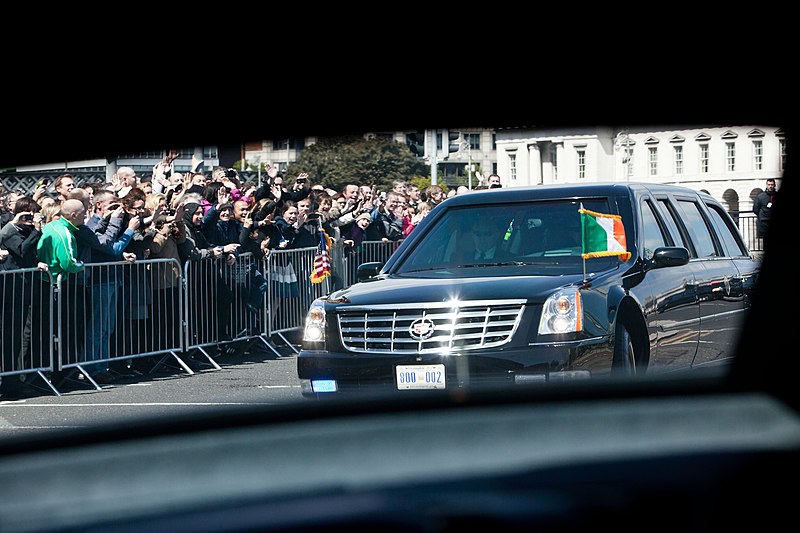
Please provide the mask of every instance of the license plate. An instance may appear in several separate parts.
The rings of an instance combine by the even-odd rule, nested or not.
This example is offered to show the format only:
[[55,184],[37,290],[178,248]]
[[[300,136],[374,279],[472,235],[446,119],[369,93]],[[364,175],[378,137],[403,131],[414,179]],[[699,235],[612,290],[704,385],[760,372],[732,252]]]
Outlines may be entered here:
[[398,390],[425,389],[445,389],[445,364],[436,364],[434,365],[398,365],[396,368],[396,381]]
[[332,392],[337,392],[337,385],[335,380],[312,380],[312,388],[315,393]]

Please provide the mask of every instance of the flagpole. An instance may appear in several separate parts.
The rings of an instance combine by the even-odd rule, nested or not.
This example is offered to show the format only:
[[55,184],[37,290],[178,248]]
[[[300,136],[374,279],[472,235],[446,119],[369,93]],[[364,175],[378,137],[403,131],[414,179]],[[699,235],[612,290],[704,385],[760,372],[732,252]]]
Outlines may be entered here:
[[583,224],[583,218],[582,214],[583,206],[582,202],[580,202],[579,214],[581,223],[581,250],[583,269],[583,283],[586,284],[586,260],[583,254],[585,247],[584,241],[585,235]]

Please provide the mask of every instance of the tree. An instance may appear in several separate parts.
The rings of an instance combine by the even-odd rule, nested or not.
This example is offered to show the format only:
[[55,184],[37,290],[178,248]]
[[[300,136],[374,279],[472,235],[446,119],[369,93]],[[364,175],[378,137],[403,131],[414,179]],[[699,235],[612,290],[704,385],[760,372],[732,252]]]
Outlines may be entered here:
[[377,138],[369,139],[354,135],[319,139],[316,143],[305,148],[299,158],[287,167],[286,176],[290,178],[302,172],[308,173],[312,184],[318,184],[341,192],[346,184],[375,185],[382,190],[389,190],[393,180],[400,179],[408,181],[417,176],[427,174],[426,166],[413,155],[406,144]]

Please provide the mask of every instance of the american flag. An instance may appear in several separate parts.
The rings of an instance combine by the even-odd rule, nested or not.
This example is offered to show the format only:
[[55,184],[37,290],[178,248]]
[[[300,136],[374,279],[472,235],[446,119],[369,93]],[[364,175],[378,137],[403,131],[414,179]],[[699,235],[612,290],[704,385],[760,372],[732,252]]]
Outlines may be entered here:
[[310,278],[313,284],[322,282],[325,278],[331,274],[331,267],[329,254],[330,240],[325,231],[321,229],[319,231],[320,239],[314,259],[313,269]]

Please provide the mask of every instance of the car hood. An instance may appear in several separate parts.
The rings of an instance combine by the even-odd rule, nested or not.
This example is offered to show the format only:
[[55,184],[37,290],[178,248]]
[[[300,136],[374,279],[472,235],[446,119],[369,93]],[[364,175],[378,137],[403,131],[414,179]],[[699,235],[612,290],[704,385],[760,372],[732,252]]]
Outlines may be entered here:
[[523,298],[529,303],[543,302],[555,289],[582,281],[582,275],[572,276],[523,276],[501,277],[479,277],[460,279],[432,279],[426,278],[388,277],[354,284],[350,287],[333,293],[329,299],[335,303],[347,303],[353,305],[366,305],[412,303],[433,303],[450,301],[456,299],[464,301],[518,299]]

